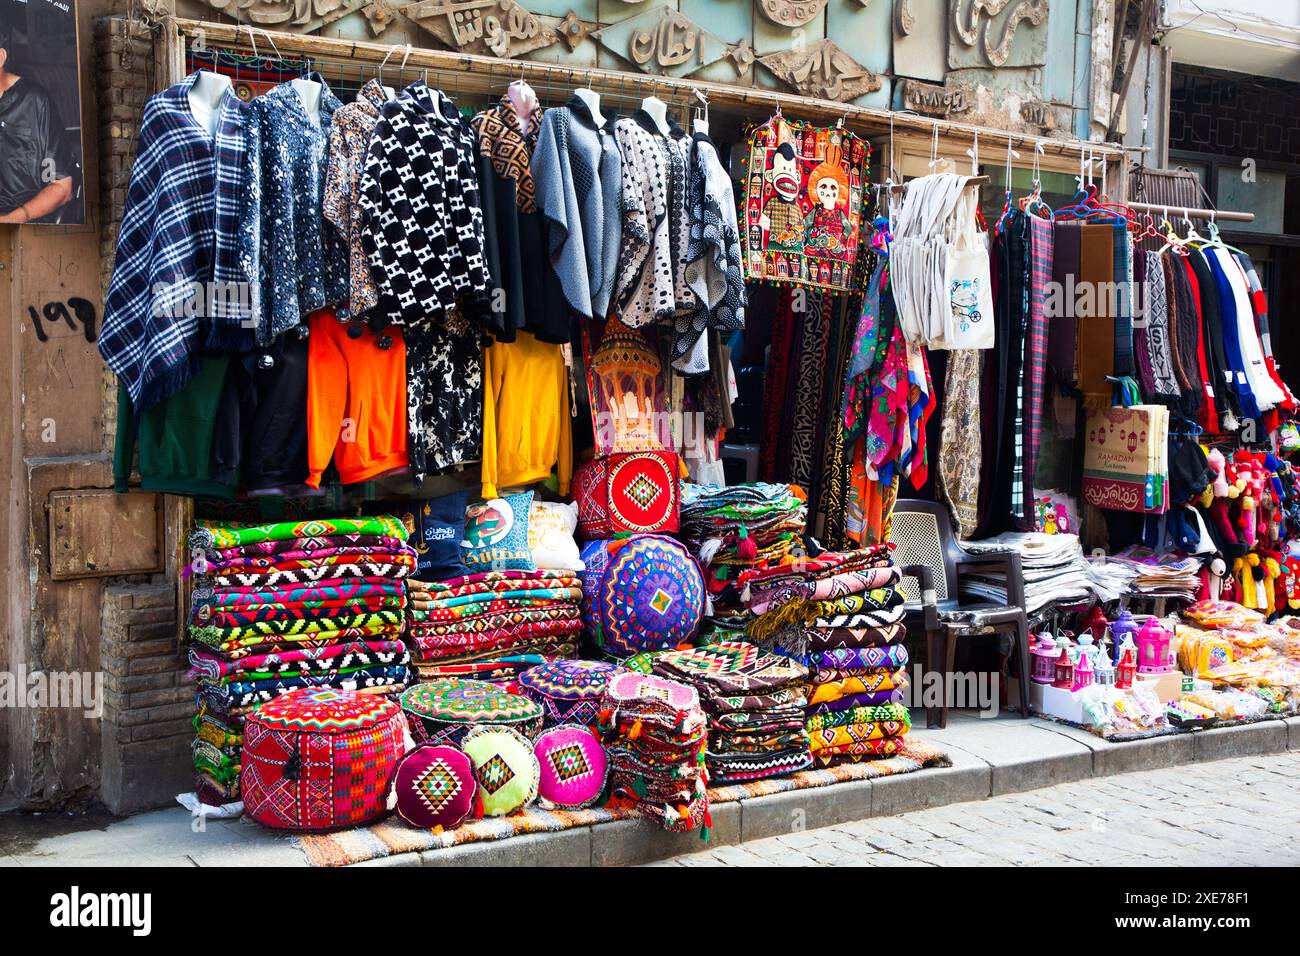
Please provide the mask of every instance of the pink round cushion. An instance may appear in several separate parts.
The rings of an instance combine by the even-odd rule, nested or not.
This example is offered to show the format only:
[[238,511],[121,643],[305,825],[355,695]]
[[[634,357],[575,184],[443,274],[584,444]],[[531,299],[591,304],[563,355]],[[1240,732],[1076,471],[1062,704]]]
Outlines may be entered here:
[[464,752],[449,745],[423,745],[409,752],[401,759],[394,773],[397,815],[406,823],[417,828],[455,828],[469,815],[473,807],[477,785],[472,762]]
[[534,745],[534,752],[540,767],[539,798],[551,806],[563,809],[575,809],[589,806],[596,802],[604,791],[608,773],[608,758],[598,735],[586,725],[564,724],[548,729],[538,736]]

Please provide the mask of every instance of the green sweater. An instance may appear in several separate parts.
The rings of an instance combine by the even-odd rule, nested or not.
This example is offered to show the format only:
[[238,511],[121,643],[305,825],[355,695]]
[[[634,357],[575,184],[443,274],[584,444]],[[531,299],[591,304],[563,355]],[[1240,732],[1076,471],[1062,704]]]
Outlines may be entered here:
[[118,414],[114,461],[115,491],[126,493],[137,446],[142,488],[147,491],[193,496],[233,498],[236,488],[211,479],[213,439],[229,360],[229,355],[209,355],[204,358],[200,372],[183,388],[136,418],[126,388],[119,383]]

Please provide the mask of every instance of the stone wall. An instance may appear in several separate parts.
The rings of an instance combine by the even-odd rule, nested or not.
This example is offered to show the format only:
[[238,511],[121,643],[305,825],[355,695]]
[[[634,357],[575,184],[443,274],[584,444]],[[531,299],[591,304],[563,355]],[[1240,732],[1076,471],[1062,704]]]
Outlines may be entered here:
[[104,704],[102,720],[102,773],[100,797],[112,812],[125,813],[165,804],[193,786],[190,747],[193,736],[191,720],[195,710],[193,686],[186,676],[186,661],[177,646],[173,585],[165,583],[121,584],[105,588],[101,642],[104,675]]

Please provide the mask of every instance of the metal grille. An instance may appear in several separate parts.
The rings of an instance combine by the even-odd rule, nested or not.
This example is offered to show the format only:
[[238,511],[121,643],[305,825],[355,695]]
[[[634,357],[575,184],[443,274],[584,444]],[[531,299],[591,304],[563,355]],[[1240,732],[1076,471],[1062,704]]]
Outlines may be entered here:
[[[904,512],[896,511],[892,518],[890,539],[895,545],[894,560],[899,565],[922,565],[930,568],[934,579],[937,601],[948,600],[946,567],[941,545],[940,532],[935,516],[922,512]],[[904,575],[900,584],[908,598],[908,605],[920,603],[921,593],[919,582],[913,575]]]

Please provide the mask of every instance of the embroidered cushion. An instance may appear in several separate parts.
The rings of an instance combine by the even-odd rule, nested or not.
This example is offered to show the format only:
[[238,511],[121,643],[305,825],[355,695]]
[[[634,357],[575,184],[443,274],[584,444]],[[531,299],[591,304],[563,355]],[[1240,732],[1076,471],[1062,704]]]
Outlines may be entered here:
[[503,816],[523,807],[537,798],[540,778],[540,768],[531,742],[519,732],[506,727],[479,726],[472,729],[464,738],[462,748],[472,761],[484,817]]
[[573,724],[563,724],[544,731],[537,739],[533,749],[540,768],[539,796],[544,805],[564,809],[573,809],[594,805],[604,790],[608,774],[608,758],[598,736],[590,727]]
[[661,650],[691,641],[698,629],[705,605],[704,581],[694,558],[681,543],[668,537],[650,535],[641,537],[587,542],[581,551],[586,569],[582,574],[584,627],[593,646],[619,658],[648,650]]
[[577,505],[565,503],[533,501],[529,518],[528,537],[532,558],[538,568],[562,570],[583,570],[583,565],[574,535],[577,523]]
[[679,527],[680,497],[680,474],[677,455],[667,452],[611,453],[580,466],[573,478],[573,496],[578,508],[578,533],[584,539],[608,538],[621,533],[676,532]]
[[538,703],[487,682],[467,679],[445,678],[418,684],[408,688],[401,696],[401,707],[416,743],[459,744],[470,728],[476,725],[505,726],[515,728],[531,736],[541,728],[543,711]]
[[403,519],[411,534],[408,542],[417,552],[417,576],[426,581],[441,581],[467,574],[468,570],[462,560],[461,543],[465,536],[466,505],[469,492],[459,491],[442,497],[412,502],[412,511]]
[[405,823],[418,828],[455,828],[471,813],[477,788],[472,762],[466,754],[451,746],[426,744],[409,752],[398,762],[393,783],[397,814]]
[[327,830],[361,824],[385,814],[390,780],[405,747],[405,726],[400,708],[386,697],[324,687],[293,689],[249,714],[245,722],[239,785],[249,817],[271,828],[297,830]]
[[497,570],[535,570],[528,542],[529,515],[533,496],[532,492],[524,492],[477,503],[466,509],[464,535],[461,545],[463,562],[473,572]]
[[618,666],[604,662],[569,659],[558,659],[530,668],[519,675],[519,685],[523,694],[542,706],[545,726],[565,723],[595,724],[600,699],[610,678],[620,670]]

